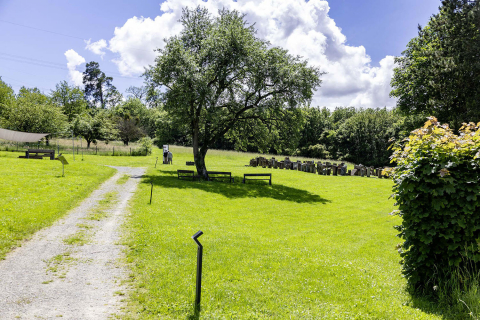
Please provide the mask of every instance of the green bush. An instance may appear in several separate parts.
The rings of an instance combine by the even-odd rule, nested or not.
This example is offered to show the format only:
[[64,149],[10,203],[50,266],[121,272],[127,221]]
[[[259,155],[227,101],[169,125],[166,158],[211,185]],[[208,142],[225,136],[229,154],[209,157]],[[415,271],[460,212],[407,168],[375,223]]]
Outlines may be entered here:
[[141,146],[139,151],[141,152],[145,152],[145,155],[149,155],[152,154],[153,140],[149,137],[142,137],[139,141],[139,142]]
[[325,145],[321,144],[315,144],[317,145],[313,145],[303,148],[301,154],[304,156],[320,159],[329,159],[330,155]]
[[441,125],[436,118],[430,117],[423,127],[412,132],[403,145],[397,144],[391,160],[398,163],[394,173],[393,196],[400,208],[396,213],[403,219],[402,224],[396,228],[404,242],[399,248],[403,266],[403,272],[408,282],[408,288],[414,293],[421,293],[433,294],[437,288],[445,286],[458,271],[469,274],[479,269],[480,254],[477,242],[480,237],[480,150],[480,124],[464,124],[459,135],[455,135],[447,125]]

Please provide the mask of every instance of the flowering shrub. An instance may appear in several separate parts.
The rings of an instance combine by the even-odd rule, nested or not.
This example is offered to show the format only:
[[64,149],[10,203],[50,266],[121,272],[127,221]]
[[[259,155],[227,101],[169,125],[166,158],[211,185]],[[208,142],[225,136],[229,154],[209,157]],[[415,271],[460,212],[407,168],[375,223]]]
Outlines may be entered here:
[[405,240],[398,250],[402,258],[403,272],[408,281],[409,289],[427,291],[433,291],[434,286],[446,281],[456,268],[475,268],[479,271],[480,254],[477,241],[480,237],[480,123],[463,124],[458,136],[454,134],[447,124],[440,124],[435,117],[430,117],[423,127],[414,131],[403,142],[394,146],[394,152],[391,159],[398,164],[393,175],[394,179],[393,196],[399,209],[394,213],[402,218],[402,224],[395,227],[399,232],[399,237]]

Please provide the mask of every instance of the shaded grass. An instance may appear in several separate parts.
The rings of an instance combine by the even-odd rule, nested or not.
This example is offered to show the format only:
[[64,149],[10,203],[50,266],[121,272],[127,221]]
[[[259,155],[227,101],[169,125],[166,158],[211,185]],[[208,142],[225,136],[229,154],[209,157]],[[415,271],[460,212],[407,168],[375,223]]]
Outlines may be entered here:
[[[439,319],[437,315],[427,313],[406,304],[409,297],[404,291],[405,282],[400,274],[399,257],[394,247],[398,242],[393,225],[401,223],[399,218],[387,215],[393,210],[393,202],[388,199],[393,181],[374,178],[322,176],[304,172],[244,167],[251,155],[218,152],[213,156],[207,157],[207,169],[212,170],[231,171],[237,182],[233,184],[227,182],[181,181],[176,178],[176,169],[186,169],[184,160],[191,161],[191,155],[175,152],[173,165],[149,169],[134,198],[127,229],[128,261],[132,267],[131,313],[125,317],[145,319],[195,319],[193,306],[195,280],[196,246],[190,237],[200,229],[205,233],[199,240],[204,246],[204,261],[201,311],[198,318],[214,319]],[[273,186],[263,182],[239,183],[244,173],[257,173],[271,171]],[[149,206],[150,182],[154,183],[154,201]]]
[[116,170],[103,166],[94,165],[79,161],[74,162],[66,155],[70,164],[65,167],[65,177],[61,177],[62,164],[58,161],[17,159],[19,153],[5,152],[0,152],[0,258],[3,258],[8,251],[20,244],[20,241],[27,238],[40,229],[50,225],[56,220],[73,208],[101,183],[113,175]]

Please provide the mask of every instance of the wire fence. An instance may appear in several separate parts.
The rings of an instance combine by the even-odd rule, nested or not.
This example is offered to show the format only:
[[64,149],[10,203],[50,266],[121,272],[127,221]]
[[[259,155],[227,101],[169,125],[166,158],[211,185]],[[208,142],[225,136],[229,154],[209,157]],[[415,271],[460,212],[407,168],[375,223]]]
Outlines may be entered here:
[[144,156],[147,154],[147,150],[137,143],[131,143],[127,146],[122,141],[111,141],[107,143],[103,141],[98,141],[96,144],[92,143],[88,146],[87,141],[79,137],[72,138],[50,138],[47,143],[44,139],[37,143],[20,143],[8,141],[0,139],[0,151],[23,152],[29,149],[42,149],[55,150],[56,154],[64,153],[62,154],[88,155],[111,156]]

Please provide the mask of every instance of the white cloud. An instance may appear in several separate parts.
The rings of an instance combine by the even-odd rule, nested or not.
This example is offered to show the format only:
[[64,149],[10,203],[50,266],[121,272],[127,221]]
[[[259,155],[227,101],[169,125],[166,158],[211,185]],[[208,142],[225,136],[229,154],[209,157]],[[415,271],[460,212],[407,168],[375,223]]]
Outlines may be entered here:
[[106,40],[102,39],[98,41],[92,43],[91,40],[91,39],[85,41],[86,45],[85,49],[86,49],[98,55],[100,55],[102,59],[105,54],[104,48],[105,49],[107,48],[107,44]]
[[81,71],[76,70],[76,67],[86,62],[85,59],[72,49],[68,50],[64,53],[66,57],[67,61],[67,67],[69,71],[69,75],[72,82],[77,86],[83,86],[83,75]]
[[274,45],[288,49],[290,53],[302,56],[327,73],[322,78],[323,82],[321,88],[316,92],[312,105],[335,107],[340,106],[375,107],[394,106],[395,100],[388,97],[390,89],[389,83],[393,70],[393,57],[388,56],[381,61],[379,67],[371,66],[371,60],[363,46],[347,46],[346,37],[328,14],[330,9],[327,0],[281,0],[207,0],[166,0],[160,6],[161,15],[154,19],[132,17],[123,26],[115,28],[114,36],[109,42],[109,49],[119,55],[114,61],[123,75],[140,75],[145,67],[154,62],[155,54],[152,50],[164,47],[164,39],[176,34],[182,29],[178,21],[185,6],[192,8],[201,5],[207,7],[212,14],[216,14],[220,8],[234,9],[247,14],[246,19],[256,27],[258,36],[269,41]]

